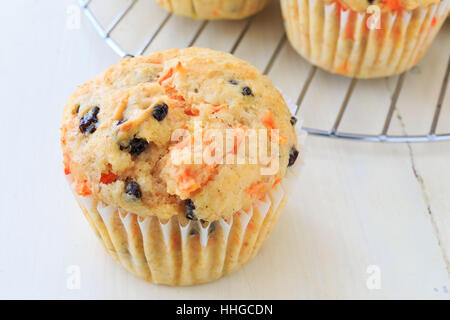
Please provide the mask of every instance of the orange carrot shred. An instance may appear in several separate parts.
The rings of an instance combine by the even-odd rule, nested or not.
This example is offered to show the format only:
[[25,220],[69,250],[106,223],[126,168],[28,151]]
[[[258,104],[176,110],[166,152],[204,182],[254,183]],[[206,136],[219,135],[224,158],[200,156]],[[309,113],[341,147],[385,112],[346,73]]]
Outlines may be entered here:
[[273,115],[271,111],[268,110],[264,112],[262,116],[262,121],[264,125],[268,128],[275,129],[275,127]]
[[82,181],[75,184],[75,192],[79,195],[85,197],[83,196],[87,196],[91,194],[91,191],[88,185],[88,181],[86,180]]
[[65,175],[69,175],[71,173],[70,168],[70,159],[67,153],[65,152],[63,155],[63,159],[64,171]]
[[110,172],[106,174],[102,174],[100,179],[100,183],[106,184],[110,184],[115,181],[116,181],[118,176],[115,174],[111,172]]
[[275,180],[273,184],[273,188],[274,187],[279,184],[282,180],[282,178],[279,178]]
[[214,114],[226,109],[227,107],[226,105],[223,105],[215,107],[212,113],[213,114]]
[[171,77],[172,77],[172,76],[174,72],[173,68],[170,68],[170,69],[167,74],[166,74],[163,76],[158,80],[158,84],[162,85],[163,82]]
[[198,109],[194,108],[189,108],[185,109],[184,113],[187,115],[192,116],[198,116],[200,112],[199,111]]
[[261,199],[266,193],[269,187],[268,184],[260,181],[250,186],[246,191],[249,195],[257,199]]
[[386,6],[390,8],[392,10],[401,10],[403,9],[399,1],[400,0],[384,0],[382,3]]

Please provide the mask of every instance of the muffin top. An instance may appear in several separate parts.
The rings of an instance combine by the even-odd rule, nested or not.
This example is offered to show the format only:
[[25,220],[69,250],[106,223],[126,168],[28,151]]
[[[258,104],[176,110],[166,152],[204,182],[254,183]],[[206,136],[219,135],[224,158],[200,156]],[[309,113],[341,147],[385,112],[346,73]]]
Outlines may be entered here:
[[[177,215],[210,221],[229,217],[241,209],[246,210],[256,200],[261,198],[284,177],[288,166],[293,164],[298,156],[296,135],[293,126],[295,121],[281,95],[268,78],[251,65],[228,54],[200,48],[190,48],[181,50],[174,49],[135,58],[127,58],[78,88],[72,95],[64,109],[61,133],[65,172],[74,182],[76,192],[82,196],[91,195],[107,204],[143,217],[154,216],[164,219]],[[258,151],[253,153],[255,143]]]
[[425,7],[432,4],[438,3],[442,0],[327,0],[327,2],[332,3],[337,3],[341,5],[345,8],[349,8],[355,11],[361,12],[366,10],[370,5],[376,5],[380,7],[381,11],[400,10],[404,9],[407,10],[411,10],[415,9],[419,7]]
[[254,14],[263,9],[270,0],[210,0],[206,1],[190,0],[157,0],[158,3],[164,8],[176,14],[187,16],[196,19],[206,19],[210,20],[221,19],[242,19]]

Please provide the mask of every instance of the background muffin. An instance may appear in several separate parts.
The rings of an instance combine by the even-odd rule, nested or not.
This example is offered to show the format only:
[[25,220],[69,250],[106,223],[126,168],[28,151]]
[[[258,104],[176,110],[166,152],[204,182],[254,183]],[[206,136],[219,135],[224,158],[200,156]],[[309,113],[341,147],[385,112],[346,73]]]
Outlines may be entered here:
[[449,0],[309,0],[281,0],[283,15],[288,37],[292,45],[299,53],[313,64],[332,72],[359,78],[367,78],[387,76],[404,72],[416,64],[426,51],[448,15],[450,9]]
[[242,19],[252,15],[260,11],[267,5],[270,0],[156,0],[160,5],[166,9],[176,14],[182,15],[197,19],[204,19],[208,20],[219,19]]
[[[293,166],[299,154],[296,134],[294,129],[295,121],[280,94],[273,86],[270,80],[254,67],[227,54],[206,49],[190,48],[182,50],[170,50],[136,58],[128,58],[78,88],[72,96],[64,109],[62,135],[65,172],[86,216],[100,236],[106,249],[130,271],[147,280],[172,285],[189,285],[213,280],[236,269],[253,257],[267,238],[286,199],[287,168]],[[243,147],[243,164],[234,163],[176,162],[182,154],[194,155],[190,143],[196,140],[198,125],[203,130],[200,138],[207,148],[211,140],[207,132],[230,132],[234,134],[231,147],[225,146],[223,157],[235,157]],[[270,142],[264,147],[258,142],[258,148],[279,148],[276,158],[279,167],[268,175],[262,171],[271,167],[272,161],[252,163],[250,152],[244,147],[250,143],[246,138],[247,131],[277,129],[278,137],[274,131],[265,131]],[[174,133],[179,131],[183,134],[174,139]]]

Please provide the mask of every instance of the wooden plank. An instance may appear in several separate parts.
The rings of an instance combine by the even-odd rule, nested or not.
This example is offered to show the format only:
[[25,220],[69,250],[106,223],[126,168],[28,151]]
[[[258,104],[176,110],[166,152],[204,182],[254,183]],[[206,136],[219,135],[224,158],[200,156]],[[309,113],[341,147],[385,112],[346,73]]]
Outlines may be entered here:
[[267,8],[253,18],[253,22],[236,50],[235,55],[240,58],[249,61],[254,65],[261,70],[264,70],[272,55],[277,45],[284,34],[284,30],[282,22],[280,5],[278,1],[272,1]]
[[[450,134],[450,82],[449,80],[446,87],[444,87],[445,93],[444,99],[442,102],[442,108],[441,110],[436,132],[439,134]],[[449,58],[449,64],[450,62],[450,56]]]
[[[136,54],[142,47],[149,38],[158,28],[164,20],[168,13],[160,7],[155,1],[143,1],[141,0],[136,2],[132,10],[128,13],[117,27],[111,34],[111,37],[117,41],[122,47],[126,51],[132,54]],[[107,3],[97,10],[107,12],[111,10]],[[93,0],[94,2],[99,0]]]
[[417,183],[421,189],[423,198],[427,207],[426,215],[433,225],[433,232],[436,242],[440,246],[443,259],[445,260],[448,273],[450,277],[450,221],[449,217],[450,213],[450,169],[450,148],[448,142],[440,142],[436,143],[430,143],[412,144],[410,147],[410,157],[414,166],[414,173]]
[[299,56],[293,49],[287,41],[286,41],[283,46],[268,75],[272,80],[275,86],[280,89],[283,94],[290,103],[296,104],[300,92],[307,78],[311,65]]
[[173,15],[161,31],[148,48],[146,52],[165,50],[173,48],[183,48],[187,47],[199,28],[203,22],[184,17],[178,16]]
[[249,20],[240,20],[236,21],[210,21],[193,46],[203,47],[226,52],[230,52],[238,38],[241,33],[247,24]]
[[350,132],[364,134],[372,134],[376,135],[381,134],[391,101],[391,97],[393,94],[397,83],[398,77],[391,77],[382,79],[360,80],[358,81],[353,91],[339,129],[342,132]]
[[320,69],[317,69],[316,73],[306,94],[301,107],[302,113],[305,120],[304,127],[320,129],[327,131],[331,130],[334,124],[347,92],[351,79],[337,75],[334,75]]
[[96,15],[94,15],[102,27],[106,29],[114,19],[122,10],[124,8],[129,4],[130,0],[92,0],[89,4],[89,9]]
[[[441,253],[431,233],[432,229],[420,189],[413,176],[406,145],[358,143],[309,137],[301,182],[295,192],[295,199],[288,203],[285,215],[281,217],[275,236],[281,236],[277,242],[269,243],[268,247],[277,247],[274,258],[278,260],[290,254],[292,263],[282,271],[294,282],[296,271],[305,282],[297,284],[305,296],[309,294],[326,298],[373,297],[437,297],[432,285],[448,285],[448,275],[445,271]],[[380,290],[368,290],[366,283],[368,276],[366,270],[369,265],[378,265],[381,270],[382,281]],[[280,246],[280,243],[296,243],[287,247]],[[425,273],[429,278],[423,279]]]
[[[447,65],[450,52],[450,42],[448,36],[450,29],[448,22],[438,34],[437,37],[419,64],[406,74],[405,81],[397,105],[397,121],[401,117],[401,122],[396,121],[390,131],[391,134],[402,134],[406,132],[411,135],[420,134],[420,135],[427,134],[430,129],[434,113]],[[450,123],[450,118],[446,113],[442,114],[441,123]]]

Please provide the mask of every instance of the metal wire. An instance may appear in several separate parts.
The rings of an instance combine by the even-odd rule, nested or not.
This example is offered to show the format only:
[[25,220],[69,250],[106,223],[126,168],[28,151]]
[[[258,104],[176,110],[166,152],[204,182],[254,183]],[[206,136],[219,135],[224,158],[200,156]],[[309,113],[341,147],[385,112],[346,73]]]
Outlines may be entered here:
[[[426,142],[450,140],[450,133],[440,134],[436,134],[436,130],[438,123],[450,76],[450,57],[440,91],[430,130],[427,134],[421,135],[387,135],[399,96],[402,89],[406,73],[400,75],[391,102],[381,134],[376,135],[372,135],[356,133],[347,133],[338,131],[341,122],[343,118],[352,94],[358,80],[353,78],[350,84],[345,97],[333,126],[329,131],[311,128],[304,128],[302,129],[313,135],[334,138],[338,138],[358,141],[379,142]],[[125,50],[114,40],[110,36],[114,29],[120,24],[123,19],[132,9],[138,0],[129,0],[125,6],[106,28],[102,27],[89,6],[92,0],[79,0],[80,7],[96,31],[109,46],[121,57],[134,56],[138,56],[143,54],[162,30],[173,15],[169,12],[162,20],[156,30],[151,33],[145,42],[138,51],[134,54],[129,53]],[[304,98],[315,75],[317,68],[313,65],[303,85],[299,96],[297,100],[297,109],[295,115],[299,112]],[[286,40],[286,35],[283,34],[276,47],[269,61],[264,69],[265,74],[269,73],[273,66]],[[234,54],[253,22],[253,18],[249,18],[238,36],[229,53]],[[194,36],[187,46],[193,46],[208,24],[208,21],[204,21],[197,30]]]

